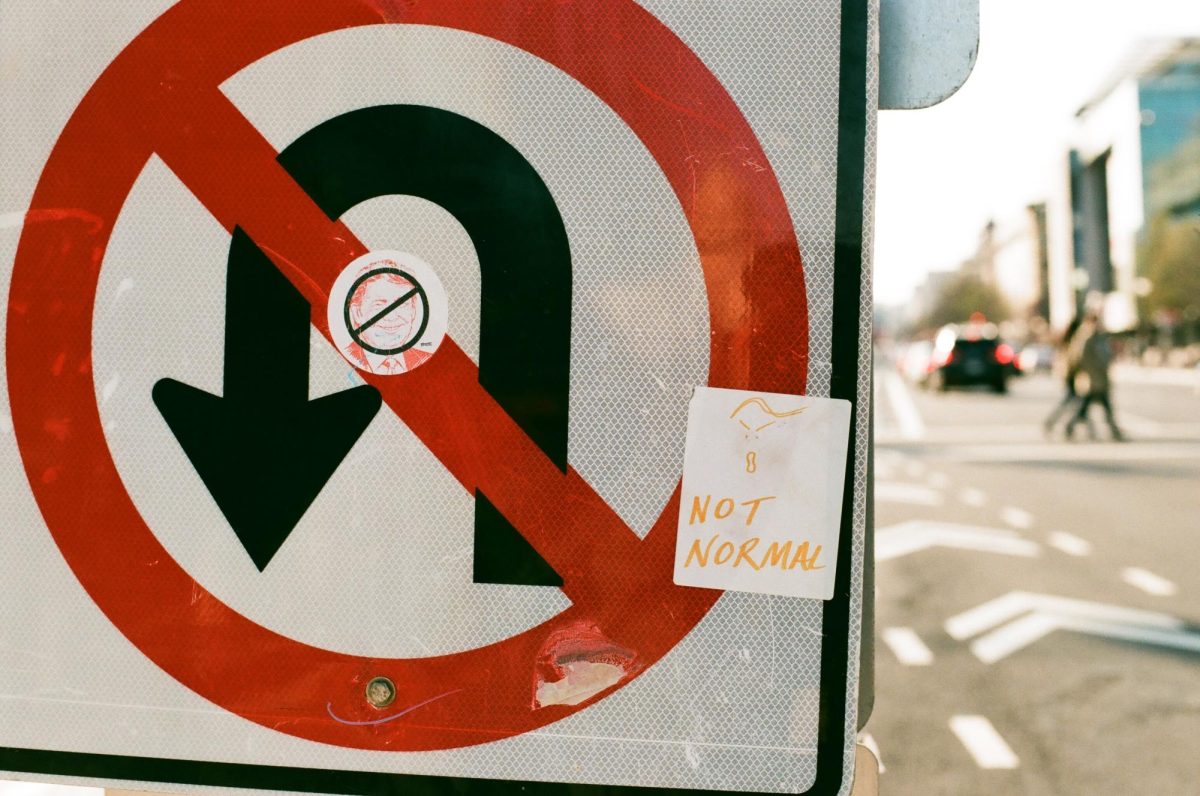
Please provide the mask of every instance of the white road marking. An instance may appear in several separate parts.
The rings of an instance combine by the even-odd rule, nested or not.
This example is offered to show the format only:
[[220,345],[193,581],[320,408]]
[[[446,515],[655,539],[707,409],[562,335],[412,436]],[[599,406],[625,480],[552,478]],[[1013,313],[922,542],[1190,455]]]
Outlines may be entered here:
[[[926,443],[948,444],[997,442],[1010,443],[1022,442],[1029,443],[1045,441],[1045,433],[1041,425],[1027,425],[982,426],[978,424],[962,425],[939,425],[928,427],[920,441]],[[900,445],[905,441],[895,428],[884,428],[877,433],[877,441],[881,441],[885,444]]]
[[1078,617],[1067,616],[1060,618],[1060,625],[1062,629],[1093,635],[1103,636],[1129,642],[1172,648],[1194,653],[1200,653],[1200,635],[1186,630],[1167,630],[1150,627],[1142,627],[1130,624],[1113,623]]
[[859,737],[860,742],[872,753],[878,762],[880,774],[886,772],[886,768],[884,764],[876,741],[870,733],[862,732]]
[[901,503],[905,504],[927,506],[941,506],[944,502],[943,495],[933,488],[923,486],[897,482],[877,481],[875,485],[875,501],[880,502]]
[[1092,545],[1087,541],[1079,537],[1063,531],[1056,531],[1049,534],[1047,541],[1049,545],[1069,555],[1080,557],[1089,555],[1092,551]]
[[1016,769],[1019,765],[1019,759],[1009,746],[986,718],[978,715],[957,715],[950,719],[949,726],[981,769]]
[[973,642],[970,647],[973,654],[983,663],[992,664],[1036,642],[1060,628],[1059,618],[1054,615],[1034,612],[1026,615],[1005,625]]
[[974,507],[980,507],[986,504],[987,500],[986,494],[981,490],[971,487],[961,490],[958,497],[960,501],[969,506]]
[[1122,570],[1121,576],[1124,582],[1154,596],[1171,596],[1177,593],[1178,589],[1175,583],[1144,569],[1133,567],[1129,567]]
[[1117,420],[1120,427],[1138,436],[1149,437],[1155,437],[1164,436],[1166,430],[1163,424],[1153,420],[1122,411]]
[[971,650],[983,663],[992,664],[1060,629],[1121,640],[1200,653],[1200,634],[1189,630],[1182,619],[1164,614],[1047,595],[1013,592],[946,620],[945,629],[952,637],[961,640],[995,628],[971,644]]
[[961,641],[1033,610],[1100,621],[1117,622],[1152,626],[1170,629],[1183,628],[1183,621],[1163,613],[1121,607],[1056,596],[1017,591],[1013,591],[948,619],[944,624],[944,628],[951,637]]
[[929,666],[933,664],[934,657],[932,652],[911,627],[890,627],[884,629],[881,635],[883,640],[891,650],[901,664],[909,666]]
[[951,637],[960,640],[971,637],[1032,609],[1036,604],[1035,595],[1019,591],[1010,593],[984,603],[976,607],[947,619],[943,627]]
[[1015,463],[1044,462],[1081,462],[1162,461],[1200,458],[1200,441],[1186,440],[1177,442],[1134,442],[1125,444],[1105,442],[1094,443],[1081,441],[1075,443],[1011,444],[947,445],[929,453],[941,463]]
[[1004,506],[1001,511],[1001,516],[1004,522],[1017,529],[1022,530],[1027,530],[1033,526],[1034,519],[1032,514],[1019,508],[1010,506]]
[[1193,368],[1152,367],[1142,367],[1124,363],[1113,366],[1113,380],[1119,382],[1157,384],[1200,388],[1200,370]]
[[924,521],[910,521],[878,530],[876,534],[875,559],[880,562],[897,558],[934,547],[946,547],[1026,557],[1036,557],[1041,549],[1037,543],[1020,538],[1016,533],[1007,529],[997,529],[955,524]]
[[883,385],[894,415],[899,426],[901,437],[908,440],[919,440],[925,435],[925,426],[907,387],[899,375],[893,372],[886,372],[881,380]]

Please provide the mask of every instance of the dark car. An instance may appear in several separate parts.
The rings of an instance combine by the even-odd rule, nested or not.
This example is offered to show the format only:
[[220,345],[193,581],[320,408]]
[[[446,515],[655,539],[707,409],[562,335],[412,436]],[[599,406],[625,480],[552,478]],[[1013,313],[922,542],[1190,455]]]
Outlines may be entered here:
[[935,339],[930,372],[927,383],[930,387],[940,390],[960,386],[986,386],[998,393],[1007,392],[1007,380],[1015,365],[1013,348],[999,340],[994,324],[969,324],[943,327]]

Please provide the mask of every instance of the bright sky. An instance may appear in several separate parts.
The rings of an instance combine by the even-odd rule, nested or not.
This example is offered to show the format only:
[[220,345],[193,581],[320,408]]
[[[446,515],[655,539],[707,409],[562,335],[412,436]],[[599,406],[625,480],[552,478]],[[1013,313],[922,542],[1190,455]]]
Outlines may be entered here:
[[1061,180],[1074,111],[1103,86],[1119,64],[1146,37],[1200,35],[1200,0],[981,0],[981,43],[975,70],[961,90],[942,104],[925,110],[882,112],[879,125],[874,296],[880,305],[905,303],[930,270],[950,270],[974,251],[980,231],[989,218],[1012,218],[1027,204],[1046,198],[1052,180]]

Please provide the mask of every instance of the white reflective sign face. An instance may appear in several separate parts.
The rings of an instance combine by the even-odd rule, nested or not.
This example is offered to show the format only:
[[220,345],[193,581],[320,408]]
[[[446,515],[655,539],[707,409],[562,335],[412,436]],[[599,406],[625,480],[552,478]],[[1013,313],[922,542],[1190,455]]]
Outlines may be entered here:
[[[264,787],[373,790],[388,776],[423,775],[774,792],[837,791],[853,744],[865,449],[865,376],[849,450],[853,478],[833,601],[688,587],[672,582],[688,402],[697,386],[828,397],[841,333],[856,347],[862,316],[833,318],[835,212],[839,198],[862,201],[863,164],[838,152],[842,20],[867,34],[874,8],[855,2],[462,3],[256,2],[213,15],[210,4],[120,1],[93,15],[42,3],[1,5],[0,272],[7,293],[0,440],[0,513],[0,770]],[[867,107],[860,63],[852,99]],[[846,717],[819,732],[819,712]]]

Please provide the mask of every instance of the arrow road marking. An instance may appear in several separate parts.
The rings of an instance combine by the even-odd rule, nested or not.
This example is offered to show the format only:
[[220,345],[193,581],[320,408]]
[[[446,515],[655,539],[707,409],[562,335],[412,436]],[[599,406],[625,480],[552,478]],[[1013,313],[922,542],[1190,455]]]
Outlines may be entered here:
[[1037,557],[1041,549],[1037,543],[1020,538],[1015,531],[917,520],[888,527],[877,531],[875,556],[877,562],[893,559],[934,547],[946,547],[1026,557]]
[[912,666],[931,666],[934,659],[933,653],[912,628],[904,627],[890,627],[884,629],[881,635],[883,640],[895,655],[901,664]]
[[1008,624],[974,642],[970,648],[974,655],[984,663],[991,664],[1038,641],[1059,628],[1059,617],[1043,613],[1031,613]]
[[1176,584],[1167,579],[1141,568],[1130,567],[1122,570],[1122,580],[1132,586],[1154,596],[1173,596],[1178,590]]
[[1034,610],[1062,615],[1069,615],[1092,619],[1151,625],[1158,627],[1171,628],[1182,626],[1181,620],[1165,614],[1096,603],[1056,596],[1014,591],[951,618],[945,622],[944,627],[948,634],[957,640],[964,640]]
[[948,619],[944,626],[947,633],[959,641],[992,630],[972,643],[971,649],[978,659],[987,664],[994,663],[1058,630],[1067,630],[1115,639],[1200,653],[1200,634],[1189,630],[1182,619],[1165,614],[1048,595],[1034,594],[1020,591],[1007,594]]
[[985,717],[977,715],[957,715],[950,719],[949,726],[981,769],[1016,769],[1019,765],[1019,759],[989,721]]

